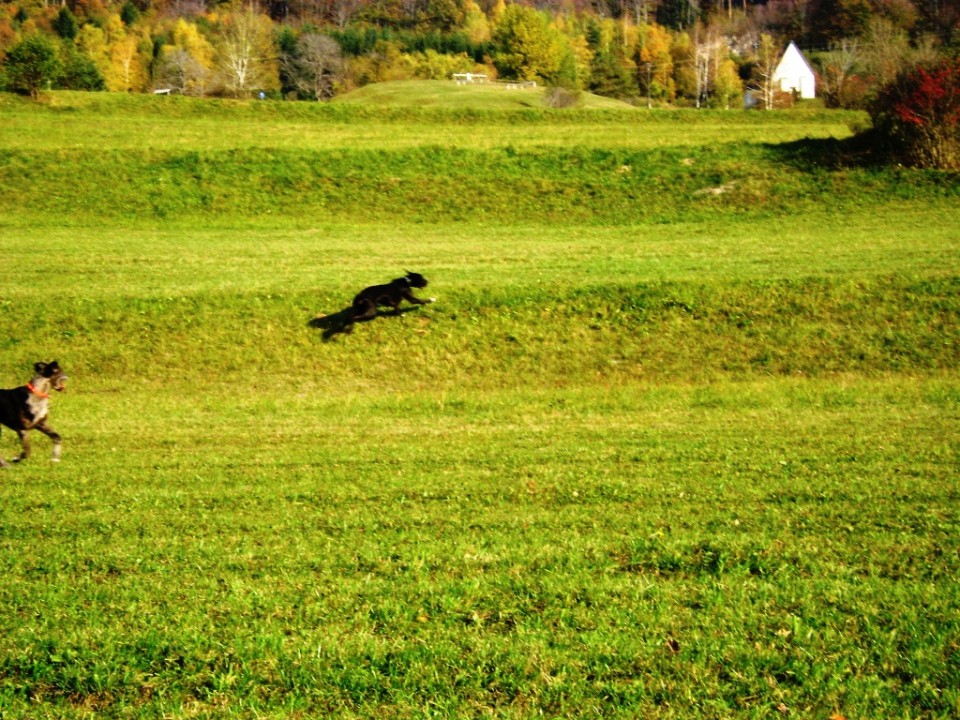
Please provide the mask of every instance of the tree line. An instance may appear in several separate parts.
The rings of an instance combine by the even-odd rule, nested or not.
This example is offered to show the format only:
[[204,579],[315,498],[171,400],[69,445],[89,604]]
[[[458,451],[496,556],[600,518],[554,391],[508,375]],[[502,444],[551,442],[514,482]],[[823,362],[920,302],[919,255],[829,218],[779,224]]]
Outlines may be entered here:
[[491,78],[533,80],[574,93],[584,90],[637,103],[724,107],[739,106],[745,89],[764,91],[774,103],[791,103],[791,97],[770,94],[771,75],[788,39],[797,40],[818,71],[820,91],[829,106],[864,107],[904,69],[954,53],[960,41],[960,12],[956,4],[933,0],[550,0],[530,4],[508,3],[503,0],[268,0],[217,2],[206,0],[5,0],[0,6],[0,89],[38,92],[46,87],[131,92],[165,91],[200,96],[248,97],[260,94],[293,99],[323,100],[371,82],[414,78],[443,79],[454,73],[482,73]]

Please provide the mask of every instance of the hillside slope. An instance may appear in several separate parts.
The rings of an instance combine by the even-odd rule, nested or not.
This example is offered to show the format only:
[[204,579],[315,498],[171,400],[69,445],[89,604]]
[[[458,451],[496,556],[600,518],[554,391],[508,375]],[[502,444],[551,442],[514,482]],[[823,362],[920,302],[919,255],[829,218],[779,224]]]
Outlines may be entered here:
[[[517,89],[505,83],[490,82],[459,85],[452,81],[412,80],[374,83],[337,97],[332,102],[336,104],[347,104],[385,107],[438,108],[483,110],[540,109],[547,108],[547,88],[543,87]],[[584,92],[578,98],[575,109],[598,109],[633,110],[633,106],[621,101]]]

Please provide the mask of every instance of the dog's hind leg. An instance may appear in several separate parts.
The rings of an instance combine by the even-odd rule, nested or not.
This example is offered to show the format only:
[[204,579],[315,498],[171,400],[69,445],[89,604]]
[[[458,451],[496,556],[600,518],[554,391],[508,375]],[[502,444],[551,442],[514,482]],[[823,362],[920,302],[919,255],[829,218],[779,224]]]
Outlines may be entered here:
[[31,451],[31,445],[27,430],[23,429],[17,431],[21,444],[21,454],[11,460],[14,463],[24,462],[29,456]]
[[357,302],[353,306],[353,321],[364,320],[372,318],[376,315],[377,309],[376,303],[370,300],[362,300]]

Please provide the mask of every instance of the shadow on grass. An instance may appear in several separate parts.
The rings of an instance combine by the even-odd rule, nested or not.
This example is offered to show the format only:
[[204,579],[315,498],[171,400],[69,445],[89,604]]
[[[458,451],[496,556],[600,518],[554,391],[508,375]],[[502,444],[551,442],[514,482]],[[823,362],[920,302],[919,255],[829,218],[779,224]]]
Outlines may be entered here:
[[767,145],[771,153],[781,162],[802,171],[810,171],[818,168],[835,169],[860,167],[865,168],[874,168],[892,164],[891,151],[872,131],[866,131],[845,139],[828,138],[824,139],[803,139],[785,143]]
[[322,337],[324,341],[330,341],[338,335],[351,333],[357,322],[370,322],[379,317],[387,317],[402,316],[409,312],[418,310],[420,306],[415,306],[400,308],[387,312],[379,312],[372,317],[357,320],[354,316],[353,306],[349,306],[339,311],[331,314],[321,314],[307,322],[309,327],[322,330]]

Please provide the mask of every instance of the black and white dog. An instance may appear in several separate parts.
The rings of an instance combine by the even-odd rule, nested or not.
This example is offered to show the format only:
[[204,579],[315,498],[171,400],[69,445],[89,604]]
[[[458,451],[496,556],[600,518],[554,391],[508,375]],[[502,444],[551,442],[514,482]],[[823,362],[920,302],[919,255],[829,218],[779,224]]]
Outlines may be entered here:
[[[56,360],[50,363],[37,362],[34,367],[34,376],[26,385],[10,389],[0,389],[0,424],[7,426],[18,433],[22,446],[22,452],[13,462],[25,461],[30,453],[30,442],[27,434],[29,430],[36,429],[50,437],[53,443],[52,461],[59,461],[61,452],[61,436],[47,424],[50,402],[49,404],[50,390],[64,391],[67,378]],[[7,463],[0,456],[0,467],[8,467]]]
[[412,304],[421,305],[435,302],[435,298],[420,299],[413,295],[412,288],[425,288],[428,282],[420,273],[408,272],[404,277],[396,279],[387,284],[378,285],[367,287],[355,296],[352,306],[353,314],[353,320],[365,320],[376,316],[378,306],[387,306],[396,311],[401,302],[405,300]]

